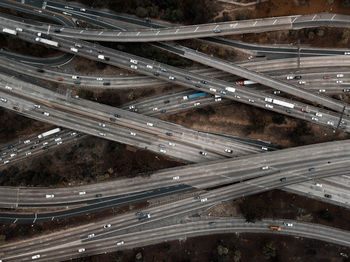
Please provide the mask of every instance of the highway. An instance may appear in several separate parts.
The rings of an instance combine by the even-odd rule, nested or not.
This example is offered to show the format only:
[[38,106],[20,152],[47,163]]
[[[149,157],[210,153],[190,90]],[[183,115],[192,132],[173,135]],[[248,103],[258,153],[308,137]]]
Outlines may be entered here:
[[[341,160],[338,155],[338,161],[329,163],[325,160],[324,163],[314,167],[315,171],[309,171],[309,166],[299,166],[292,170],[288,170],[275,173],[236,184],[216,189],[200,194],[200,198],[186,197],[173,202],[148,207],[142,211],[151,213],[151,219],[147,220],[142,223],[138,222],[134,214],[129,213],[120,215],[91,224],[81,226],[77,228],[37,238],[2,246],[3,259],[9,258],[8,262],[12,256],[19,261],[35,254],[39,253],[45,255],[45,261],[50,261],[50,259],[62,259],[66,256],[76,257],[78,255],[77,249],[83,247],[91,250],[84,255],[96,254],[104,251],[107,246],[105,238],[108,238],[108,243],[113,243],[113,249],[109,251],[116,250],[115,241],[120,241],[120,236],[124,234],[130,235],[134,232],[142,232],[146,226],[158,227],[164,223],[172,223],[177,219],[206,209],[216,204],[229,200],[272,189],[281,186],[280,177],[286,176],[286,184],[291,184],[314,179],[320,177],[340,174],[349,172],[346,162],[349,155],[344,159]],[[313,152],[328,151],[332,154],[343,154],[348,150],[350,145],[348,141],[341,141],[310,146],[297,149],[289,149],[277,152],[271,152],[264,155],[285,154],[285,159],[290,159],[290,154],[294,151],[300,153],[300,157],[305,156],[310,156],[309,150],[313,150]],[[242,161],[250,159],[254,164],[253,159],[258,155],[243,157],[235,161]],[[107,230],[102,227],[107,224],[112,224]],[[88,238],[86,235],[94,233],[94,238]],[[105,245],[99,245],[99,241],[103,241]],[[64,246],[66,252],[60,252]],[[236,160],[224,160],[230,162],[232,162]],[[317,159],[317,153],[313,156]],[[340,235],[338,240],[341,241]],[[274,155],[271,159],[275,159]]]
[[[349,139],[344,141],[332,142],[270,152],[263,154],[256,154],[230,159],[212,161],[167,169],[158,171],[147,177],[140,177],[129,179],[120,179],[112,181],[76,187],[52,188],[2,188],[1,199],[1,207],[38,207],[47,205],[56,206],[72,204],[79,205],[87,203],[90,205],[57,212],[32,214],[2,213],[0,217],[3,222],[30,223],[41,222],[55,218],[65,217],[103,209],[122,204],[130,203],[131,200],[135,201],[146,200],[145,195],[149,199],[152,195],[166,194],[178,191],[199,189],[214,188],[220,185],[225,187],[208,191],[202,196],[210,199],[214,196],[224,197],[228,194],[233,194],[237,198],[283,186],[289,185],[317,178],[346,174],[350,168],[346,163],[350,155],[347,150],[350,145]],[[103,193],[103,198],[96,198],[96,193]],[[48,198],[44,196],[54,194],[53,198]],[[281,183],[281,178],[286,178],[285,182]],[[237,188],[231,191],[227,188]],[[296,156],[291,159],[291,155]],[[85,194],[78,193],[85,192]]]
[[[270,94],[268,98],[260,92],[254,90],[250,90],[238,85],[234,85],[234,92],[224,90],[231,84],[224,81],[218,80],[195,74],[177,68],[164,65],[154,61],[134,56],[118,51],[95,45],[85,42],[79,42],[83,46],[77,54],[94,60],[98,60],[97,55],[93,55],[93,50],[99,50],[104,53],[104,56],[108,56],[109,60],[103,62],[124,68],[133,70],[130,60],[135,60],[138,65],[134,70],[138,72],[181,85],[199,90],[205,90],[205,92],[219,95],[230,99],[266,109],[289,115],[328,126],[335,127],[340,120],[340,114],[333,113],[329,111],[324,112],[324,117],[316,121],[312,120],[314,114],[318,112],[318,108],[298,103],[294,103],[290,106],[291,110],[279,104],[272,105],[267,103],[267,100],[275,99],[279,100],[281,98]],[[59,49],[71,52],[69,48],[73,45],[71,40],[59,38],[60,45]],[[340,128],[347,130],[347,119],[345,115],[340,124]],[[25,35],[30,38],[29,34],[21,31],[20,37]],[[325,101],[329,98],[319,96]],[[306,109],[305,105],[311,109]],[[343,105],[339,101],[338,104]],[[28,41],[28,38],[23,39]]]

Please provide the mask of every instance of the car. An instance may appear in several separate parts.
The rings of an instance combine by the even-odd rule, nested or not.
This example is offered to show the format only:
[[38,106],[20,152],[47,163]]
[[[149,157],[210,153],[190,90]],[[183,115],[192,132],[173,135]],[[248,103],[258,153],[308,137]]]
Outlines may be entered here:
[[[39,254],[32,256],[32,259],[36,259],[40,258],[40,254]],[[40,11],[41,11],[41,10],[40,9]]]
[[207,153],[203,151],[199,151],[199,154],[206,156],[207,154]]
[[74,84],[79,85],[82,83],[79,81],[74,81]]
[[324,194],[324,197],[331,199],[332,197],[332,195],[328,194]]
[[62,31],[60,29],[56,28],[54,30],[55,33],[60,33]]
[[95,236],[95,234],[93,233],[91,234],[90,235],[89,233],[88,238],[91,238]]
[[72,136],[74,136],[78,134],[76,132],[72,132],[71,135]]
[[170,132],[166,132],[166,135],[168,136],[172,136],[174,135]]
[[116,120],[116,118],[110,117],[109,120],[113,122],[117,121]]
[[318,118],[314,117],[312,117],[313,122],[314,121],[318,121]]
[[54,198],[54,194],[46,194],[46,198]]
[[336,83],[338,84],[342,84],[344,82],[341,80],[337,80]]
[[130,110],[135,108],[135,106],[134,105],[130,105],[129,108]]
[[103,81],[103,78],[99,77],[97,77],[96,80],[99,81]]
[[219,29],[214,29],[213,32],[216,33],[220,33],[222,31]]
[[334,126],[334,122],[332,121],[327,121],[327,124],[333,126]]
[[124,241],[120,241],[116,243],[118,247],[119,246],[124,244]]
[[253,103],[256,102],[252,99],[248,99],[249,102]]
[[111,59],[108,57],[103,58],[107,61],[109,61]]
[[213,92],[214,92],[218,91],[214,88],[210,88],[209,90]]
[[102,194],[96,194],[95,197],[98,198],[102,197]]
[[294,79],[298,80],[303,78],[301,77],[303,76],[298,75],[293,77],[295,78]]
[[194,102],[194,106],[196,106],[200,105],[200,102],[196,102],[195,104]]
[[165,148],[166,146],[162,144],[159,144],[160,149],[161,148]]
[[111,224],[107,224],[102,227],[105,228],[105,229],[111,227]]
[[159,76],[159,73],[158,72],[154,72],[153,75],[158,76]]
[[167,69],[165,68],[161,68],[162,73],[163,72],[167,72]]
[[160,110],[160,113],[166,113],[166,111],[167,110],[164,109]]
[[80,8],[80,12],[81,11],[85,12],[87,10],[83,8]]
[[299,85],[304,85],[306,82],[302,80],[301,80],[299,81],[298,82]]
[[291,80],[295,78],[293,77],[295,76],[289,75],[285,78],[288,80]]
[[7,99],[6,98],[2,98],[1,96],[0,101],[6,103],[7,101]]
[[171,142],[169,142],[167,143],[171,146],[175,146],[175,143]]
[[106,136],[106,133],[101,132],[97,133],[101,136]]
[[197,84],[195,84],[195,87],[200,88],[202,88],[201,85]]
[[62,141],[58,141],[57,144],[58,145],[62,144]]
[[336,76],[337,78],[341,78],[345,76],[342,74],[337,74]]
[[42,150],[44,150],[48,149],[48,146],[44,146],[43,148],[42,146]]
[[32,150],[36,148],[36,145],[35,147],[34,145],[29,148],[32,149]]
[[312,172],[316,170],[315,168],[310,168],[308,169],[310,173],[311,172]]
[[105,86],[109,86],[110,84],[110,82],[104,82],[103,85]]
[[32,154],[30,151],[28,152],[26,152],[25,155],[28,156]]
[[146,65],[146,68],[151,69],[153,69],[153,66],[151,65]]
[[131,68],[137,70],[137,66],[135,65],[130,65]]
[[186,81],[187,80],[191,80],[192,79],[188,76],[185,76]]
[[107,126],[103,123],[99,123],[97,124],[101,127],[104,127]]
[[265,104],[265,107],[272,109],[273,109],[273,105],[269,104]]
[[160,149],[160,152],[165,154],[166,152],[166,150],[162,149]]
[[227,93],[228,92],[222,90],[221,89],[220,94],[222,94],[226,95]]
[[82,45],[77,43],[75,43],[74,46],[77,47],[82,48]]
[[10,161],[11,160],[8,160],[4,161],[4,164],[8,164]]
[[171,101],[169,100],[165,100],[164,103],[165,104],[169,103]]
[[101,54],[104,52],[102,50],[98,50],[98,53]]
[[233,151],[231,149],[225,148],[224,152],[225,151],[227,153],[233,154],[232,153]]
[[322,117],[322,113],[318,112],[316,112],[315,115],[319,117]]
[[121,118],[121,115],[117,114],[115,114],[113,115],[117,118]]
[[42,112],[42,114],[46,116],[50,116],[51,115],[47,112]]
[[264,166],[260,169],[265,170],[269,169],[269,166]]
[[35,70],[38,72],[43,73],[44,73],[44,70],[39,68]]
[[60,138],[62,137],[59,137],[55,139],[55,142],[63,140]]
[[238,99],[242,98],[238,95],[233,96]]
[[16,153],[12,153],[10,156],[11,158],[16,156],[17,154]]
[[169,80],[175,80],[176,78],[172,76],[169,76]]
[[152,111],[157,111],[158,109],[159,108],[156,107],[152,108]]
[[322,93],[326,92],[326,90],[324,89],[319,89],[319,92]]
[[12,145],[8,145],[8,147],[6,148],[11,149],[15,147]]
[[260,148],[263,150],[268,151],[268,148],[263,146],[263,147]]
[[205,84],[209,83],[205,80],[201,80],[200,82],[204,84]]
[[201,202],[206,202],[207,200],[207,198],[201,198]]
[[343,89],[343,92],[350,92],[350,89]]
[[320,187],[324,186],[323,185],[319,183],[316,183],[315,186]]
[[85,252],[85,248],[79,248],[78,251],[79,253],[84,252]]
[[280,94],[280,91],[279,90],[275,90],[274,92],[273,90],[273,94]]
[[344,55],[350,55],[350,52],[344,52]]
[[130,62],[134,64],[138,64],[138,61],[133,59],[130,59]]
[[72,75],[72,79],[79,79],[81,77],[74,75]]
[[136,136],[136,133],[134,132],[130,132],[130,135],[135,136]]
[[282,182],[286,182],[287,180],[287,178],[283,177],[285,178],[281,178],[280,181]]
[[283,223],[284,225],[289,227],[293,227],[293,224],[292,223],[284,222]]
[[208,224],[209,226],[213,226],[216,225],[216,222],[209,222]]
[[147,122],[147,126],[153,127],[153,123]]
[[85,191],[81,191],[80,190],[79,195],[85,195],[87,193]]
[[30,140],[26,140],[22,143],[27,144],[31,142]]
[[58,81],[63,81],[63,78],[57,78]]
[[330,79],[332,77],[330,76],[326,75],[328,76],[323,76],[323,79]]

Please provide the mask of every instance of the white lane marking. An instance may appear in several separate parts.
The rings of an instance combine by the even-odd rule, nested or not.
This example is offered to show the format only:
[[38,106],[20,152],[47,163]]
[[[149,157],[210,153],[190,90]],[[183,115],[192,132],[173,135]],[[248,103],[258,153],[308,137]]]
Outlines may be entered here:
[[157,31],[156,35],[158,35],[160,32],[161,31]]
[[256,20],[253,25],[254,27],[257,23],[257,22]]
[[277,21],[277,20],[276,18],[273,23],[274,25]]
[[317,16],[316,13],[312,19],[313,22],[314,20]]
[[14,224],[17,222],[18,218],[16,218],[13,223]]
[[178,28],[175,32],[175,34],[177,34],[179,30]]
[[100,35],[104,32],[102,30],[98,35]]
[[294,22],[298,17],[295,17],[292,21],[293,24]]
[[122,33],[120,32],[116,35],[118,36]]
[[84,32],[84,30],[82,30],[78,33],[80,34]]
[[199,28],[200,27],[197,27],[194,32],[196,32]]
[[239,23],[234,23],[236,24],[230,24],[230,28],[231,27],[235,28],[238,24]]
[[214,29],[212,30],[218,29],[216,28],[220,25],[216,25]]
[[35,217],[33,223],[34,224],[37,218],[37,213],[35,213]]
[[138,36],[139,36],[140,32],[139,32],[135,35]]
[[49,25],[47,31],[48,36],[49,35],[50,27],[52,25]]
[[332,20],[335,18],[336,14],[334,14],[331,19]]

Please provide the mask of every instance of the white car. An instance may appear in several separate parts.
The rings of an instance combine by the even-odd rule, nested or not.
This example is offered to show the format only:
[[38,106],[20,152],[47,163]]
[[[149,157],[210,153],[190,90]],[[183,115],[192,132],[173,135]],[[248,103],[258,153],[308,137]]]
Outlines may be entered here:
[[26,144],[30,143],[30,140],[26,140],[25,139],[24,144]]
[[290,80],[294,79],[294,76],[289,75],[285,78],[288,80]]
[[318,187],[322,187],[322,184],[318,183],[314,184]]
[[107,224],[102,227],[105,228],[105,229],[111,227],[111,224]]
[[119,241],[121,242],[117,242],[117,246],[123,245],[124,243],[124,241]]
[[78,51],[78,49],[74,47],[71,47],[70,50],[77,53]]
[[95,79],[98,81],[103,81],[103,78],[99,77]]
[[319,117],[322,117],[322,113],[318,112],[317,111],[315,115]]
[[26,152],[25,155],[28,156],[32,154],[31,152]]
[[5,98],[0,98],[0,101],[6,103],[7,101],[7,99]]
[[160,149],[160,152],[165,154],[166,152],[166,150],[162,149]]
[[4,87],[9,90],[12,90],[13,88],[7,85]]
[[333,126],[334,124],[334,122],[332,121],[328,121],[327,124]]
[[22,32],[24,30],[22,28],[18,28],[17,26],[16,31]]
[[318,118],[314,117],[312,117],[312,120],[317,121],[318,121]]
[[214,88],[210,88],[210,91],[216,92],[217,90]]
[[345,76],[342,74],[337,74],[336,76],[337,78],[341,78]]
[[107,126],[103,123],[99,123],[97,124],[101,127],[104,127]]
[[43,145],[44,146],[48,145],[48,142],[44,142]]
[[135,65],[134,65],[129,66],[133,69],[137,70],[137,66]]
[[88,238],[91,238],[95,236],[95,234],[93,233],[91,234],[90,235],[89,233]]
[[285,222],[283,223],[285,226],[292,227],[293,227],[293,224],[292,223]]
[[222,100],[222,98],[215,98],[215,102],[218,102]]
[[85,195],[87,193],[85,191],[81,191],[80,190],[79,195]]
[[266,147],[261,147],[261,149],[267,151],[269,149]]
[[273,109],[273,105],[267,104],[265,104],[265,107],[272,109]]
[[253,103],[256,102],[252,99],[248,99],[249,102]]
[[227,148],[224,150],[226,153],[232,153],[232,150]]
[[45,116],[49,116],[51,115],[47,112],[43,112],[43,113]]
[[341,80],[337,80],[336,83],[338,84],[342,84],[344,82]]
[[62,144],[62,141],[58,141],[57,144],[58,145]]
[[138,64],[138,61],[133,59],[130,59],[130,62],[134,64]]
[[[36,259],[40,258],[40,254],[39,254],[32,256],[32,259]],[[41,10],[40,9],[40,11],[41,11]]]
[[12,153],[10,156],[11,158],[16,156],[17,154],[16,153]]
[[76,136],[78,134],[76,132],[72,132],[71,135],[72,136]]
[[326,92],[326,90],[324,89],[319,89],[319,92],[322,93]]
[[130,135],[135,136],[136,136],[136,133],[134,132],[130,132]]
[[170,142],[168,143],[169,145],[174,147],[175,145],[175,143]]
[[106,133],[99,132],[98,134],[101,136],[106,136]]
[[85,252],[85,248],[82,248],[78,249],[79,254],[80,253],[83,252]]
[[299,81],[298,82],[299,85],[304,85],[306,82],[302,80],[301,80]]
[[201,202],[206,202],[207,200],[207,198],[201,198]]
[[153,69],[153,67],[154,66],[150,65],[145,66],[150,69]]
[[61,141],[62,140],[61,137],[59,137],[55,139],[55,142]]
[[46,198],[54,198],[54,194],[46,194]]
[[129,108],[130,109],[134,109],[136,107],[134,105],[130,105]]
[[175,176],[174,175],[173,180],[179,180],[179,176]]
[[269,166],[264,166],[260,169],[265,170],[269,169]]
[[159,108],[156,107],[152,108],[153,111],[157,111],[158,109]]
[[10,161],[11,160],[8,160],[4,161],[4,164],[8,164]]
[[200,105],[200,102],[196,102],[195,104],[194,102],[194,106],[196,106]]
[[149,126],[153,127],[153,123],[147,122],[147,126]]
[[72,74],[72,79],[79,79],[79,76],[73,75]]
[[169,80],[175,80],[175,77],[171,76],[169,76]]

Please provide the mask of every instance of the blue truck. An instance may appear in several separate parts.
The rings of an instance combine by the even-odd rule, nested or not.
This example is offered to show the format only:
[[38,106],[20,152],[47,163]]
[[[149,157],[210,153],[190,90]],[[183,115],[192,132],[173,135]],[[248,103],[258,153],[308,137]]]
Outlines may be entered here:
[[195,98],[202,97],[206,96],[206,93],[204,92],[199,93],[191,94],[187,96],[183,96],[183,100],[191,99]]

